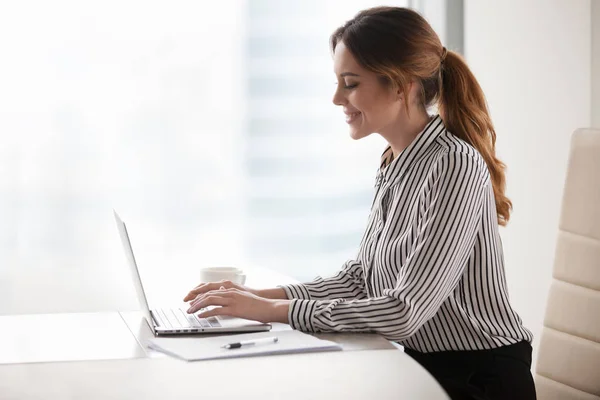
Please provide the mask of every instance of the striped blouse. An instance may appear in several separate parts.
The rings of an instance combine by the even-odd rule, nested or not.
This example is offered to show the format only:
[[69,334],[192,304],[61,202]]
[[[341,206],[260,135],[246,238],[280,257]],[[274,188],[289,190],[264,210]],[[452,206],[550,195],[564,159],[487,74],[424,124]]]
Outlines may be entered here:
[[485,161],[476,149],[447,131],[439,115],[434,117],[413,142],[394,159],[390,146],[384,153],[376,178],[374,199],[367,225],[356,260],[347,261],[339,273],[327,279],[317,277],[314,282],[282,286],[291,302],[288,316],[290,325],[295,329],[311,332],[343,331],[348,332],[376,332],[411,349],[422,352],[489,349],[533,339],[531,332],[524,327],[520,318],[510,305],[504,271],[504,261],[492,183]]

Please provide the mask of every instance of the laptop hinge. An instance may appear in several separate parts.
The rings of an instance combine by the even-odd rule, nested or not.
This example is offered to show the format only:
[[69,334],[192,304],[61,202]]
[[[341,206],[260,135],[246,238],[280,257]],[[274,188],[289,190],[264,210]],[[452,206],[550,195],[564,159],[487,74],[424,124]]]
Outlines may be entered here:
[[150,309],[150,314],[156,326],[161,326],[161,325],[158,320],[154,315],[153,311],[151,310]]

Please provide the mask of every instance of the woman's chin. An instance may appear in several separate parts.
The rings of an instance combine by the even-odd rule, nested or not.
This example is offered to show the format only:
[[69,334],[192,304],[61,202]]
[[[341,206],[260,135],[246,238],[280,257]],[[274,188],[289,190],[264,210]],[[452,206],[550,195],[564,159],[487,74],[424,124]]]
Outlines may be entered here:
[[350,127],[350,137],[354,140],[358,140],[367,136],[368,136],[368,133],[367,133],[363,130]]

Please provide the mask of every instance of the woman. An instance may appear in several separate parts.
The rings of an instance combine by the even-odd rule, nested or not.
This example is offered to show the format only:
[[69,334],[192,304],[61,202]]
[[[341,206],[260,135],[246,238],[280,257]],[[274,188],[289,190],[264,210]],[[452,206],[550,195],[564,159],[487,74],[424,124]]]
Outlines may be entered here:
[[[376,132],[388,142],[376,178],[374,202],[357,258],[347,262],[335,277],[265,290],[255,290],[228,282],[200,284],[186,296],[185,301],[191,301],[190,314],[206,306],[221,306],[198,316],[231,315],[266,322],[284,322],[301,331],[376,332],[403,345],[407,353],[426,368],[453,398],[496,399],[535,399],[535,389],[530,371],[532,335],[509,304],[504,271],[502,247],[498,227],[509,220],[511,203],[504,193],[504,166],[495,156],[495,133],[481,88],[461,57],[445,49],[428,23],[417,13],[406,8],[379,7],[363,11],[332,34],[331,44],[338,83],[333,102],[343,108],[352,139],[360,139]],[[437,105],[440,115],[429,116],[428,109]]]

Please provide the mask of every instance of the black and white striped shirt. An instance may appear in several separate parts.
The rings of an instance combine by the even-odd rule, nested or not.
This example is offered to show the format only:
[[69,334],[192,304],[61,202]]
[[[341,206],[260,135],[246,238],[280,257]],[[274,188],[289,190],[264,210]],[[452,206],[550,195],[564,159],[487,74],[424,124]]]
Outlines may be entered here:
[[411,349],[423,352],[490,349],[532,339],[532,333],[524,327],[520,318],[510,306],[505,278],[503,254],[492,183],[486,164],[478,151],[446,130],[440,116],[435,116],[413,142],[394,159],[391,148],[386,149],[376,178],[374,202],[356,260],[347,261],[338,275],[326,279],[318,278],[310,283],[282,286],[291,302],[288,318],[293,329],[312,332],[340,331],[351,332],[376,332]]

